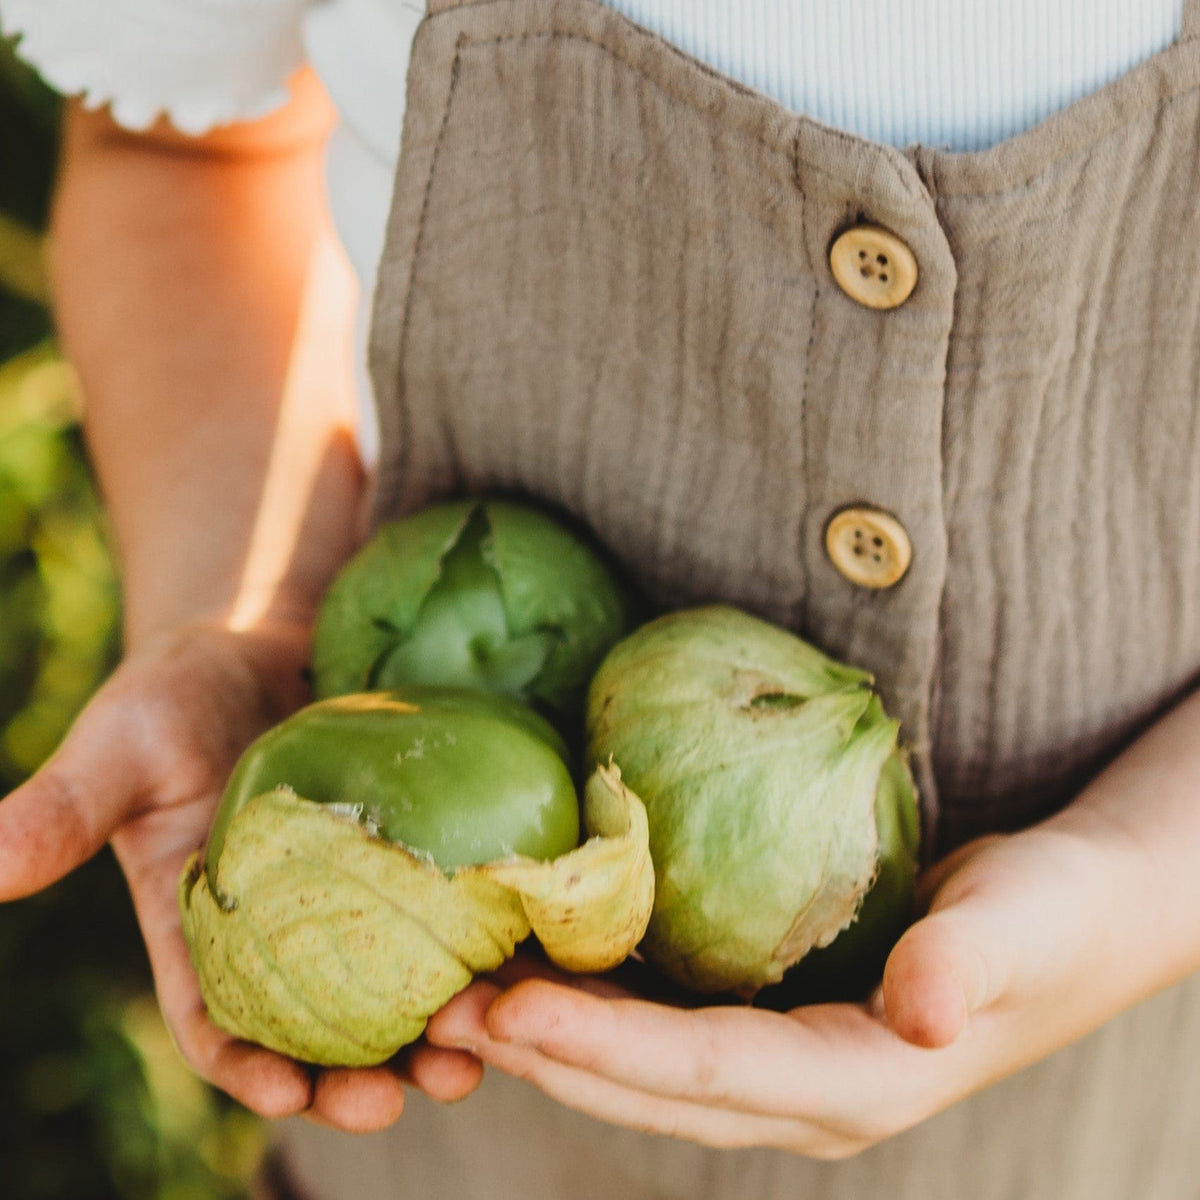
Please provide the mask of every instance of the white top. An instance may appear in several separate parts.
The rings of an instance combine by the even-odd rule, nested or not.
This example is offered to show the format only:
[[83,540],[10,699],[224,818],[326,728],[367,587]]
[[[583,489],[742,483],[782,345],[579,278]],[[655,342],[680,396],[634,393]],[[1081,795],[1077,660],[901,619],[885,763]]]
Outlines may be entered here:
[[[696,56],[798,112],[872,140],[902,147],[917,141],[955,151],[980,150],[1027,129],[1167,47],[1180,33],[1184,0],[802,0],[604,0]],[[329,146],[327,169],[331,206],[346,249],[365,287],[359,334],[365,339],[365,313],[380,255],[403,114],[404,82],[412,40],[425,0],[0,0],[0,29],[22,37],[17,49],[55,86],[98,106],[110,101],[116,120],[141,129],[164,111],[185,132],[198,132],[229,120],[259,116],[283,102],[286,79],[307,54],[341,113],[341,123]],[[373,456],[372,421],[364,425],[364,454]]]

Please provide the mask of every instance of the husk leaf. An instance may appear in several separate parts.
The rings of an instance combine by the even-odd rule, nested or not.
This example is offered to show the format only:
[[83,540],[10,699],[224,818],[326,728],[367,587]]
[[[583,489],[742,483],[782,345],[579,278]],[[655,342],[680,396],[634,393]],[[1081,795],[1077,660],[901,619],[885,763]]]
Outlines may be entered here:
[[878,844],[874,800],[884,765],[897,748],[898,723],[887,719],[865,672],[837,663],[791,634],[735,610],[716,606],[672,614],[643,627],[611,651],[592,682],[588,715],[589,756],[595,760],[615,759],[647,808],[651,851],[657,874],[655,908],[641,951],[664,974],[694,991],[752,993],[779,982],[785,971],[812,949],[827,946],[853,922],[878,870]]
[[601,970],[625,958],[642,936],[653,899],[645,896],[645,878],[650,870],[644,809],[626,788],[592,805],[615,836],[599,834],[579,849],[548,863],[519,858],[463,869],[448,877],[426,857],[375,836],[354,819],[281,788],[247,802],[229,826],[217,869],[217,900],[197,855],[183,872],[179,897],[185,932],[211,1017],[225,1030],[300,1060],[325,1065],[363,1066],[383,1062],[420,1035],[428,1018],[479,973],[496,969],[535,926],[546,932],[552,959],[571,970]]
[[476,868],[490,879],[517,890],[534,933],[553,963],[575,973],[608,970],[622,962],[644,934],[653,905],[654,875],[648,848],[648,829],[644,805],[622,782],[618,768],[611,765],[597,767],[585,790],[584,822],[592,836],[582,847],[547,864],[523,859]]
[[534,677],[515,694],[575,723],[587,683],[603,655],[626,632],[630,617],[624,593],[599,555],[573,533],[536,509],[491,498],[440,504],[381,528],[334,581],[323,600],[313,640],[314,687],[321,698],[413,682],[409,678],[378,673],[390,653],[412,636],[421,618],[423,605],[443,575],[446,558],[475,521],[481,521],[486,532],[480,553],[495,575],[511,647],[528,638],[544,644],[545,659]]
[[415,518],[385,526],[360,550],[351,563],[332,583],[323,601],[313,640],[313,684],[319,699],[371,690],[373,667],[388,650],[410,634],[417,621],[422,603],[441,575],[443,558],[460,538],[477,505],[470,501],[433,507]]

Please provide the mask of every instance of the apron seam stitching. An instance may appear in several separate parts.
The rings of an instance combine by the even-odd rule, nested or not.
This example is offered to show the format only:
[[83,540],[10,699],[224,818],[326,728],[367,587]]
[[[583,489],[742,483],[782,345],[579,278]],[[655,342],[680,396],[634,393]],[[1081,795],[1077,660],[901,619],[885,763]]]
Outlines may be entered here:
[[[1045,161],[1032,174],[993,190],[943,193],[958,202],[982,202],[1030,188],[1034,183],[1060,165],[1075,159],[1083,160],[1100,150],[1105,143],[1148,115],[1156,115],[1178,101],[1200,92],[1200,81],[1139,108],[1089,141],[1076,145]],[[456,67],[464,44],[472,47],[536,41],[576,41],[596,47],[667,95],[696,112],[709,116],[720,115],[668,85],[604,40],[587,32],[555,29],[545,31],[502,34],[476,40],[464,31],[459,37]],[[846,144],[853,151],[865,150],[892,166],[896,179],[915,202],[923,197],[899,164],[911,165],[900,149],[867,141],[834,126],[827,126],[805,114],[781,108],[782,112],[803,130],[806,126]],[[781,107],[767,97],[740,84],[675,47],[670,42],[614,11],[615,16],[702,76],[764,106]],[[799,145],[800,137],[793,135],[793,160],[802,162],[812,171],[843,186],[855,186],[861,193],[892,207],[895,202],[872,187],[862,188],[805,155]],[[775,152],[781,148],[778,142],[746,131],[735,123],[734,128],[742,137]],[[1175,45],[1184,46],[1192,44],[1183,40]],[[932,162],[931,168],[938,171],[938,163]]]
[[[629,58],[617,48],[588,33],[562,30],[551,30],[542,32],[510,33],[475,40],[465,33],[460,35],[459,47],[477,48],[543,41],[572,41],[595,47],[672,100],[705,117],[719,119],[722,115],[677,90]],[[897,167],[899,152],[887,147],[867,144],[871,154],[892,166],[897,181],[915,205],[923,199],[923,192],[908,179],[905,171]],[[853,181],[816,163],[800,152],[797,134],[790,137],[790,157],[794,168],[795,162],[803,162],[811,172],[821,175],[842,187],[854,187]],[[735,122],[724,127],[742,139],[777,154],[785,148],[778,140],[750,132]],[[883,208],[896,209],[895,200],[871,184],[857,190]],[[842,131],[821,126],[822,130],[853,146],[857,146],[853,138]],[[803,114],[788,113],[792,125],[804,123]],[[765,104],[773,103],[758,93],[748,92],[748,96]],[[729,83],[717,72],[704,72],[722,83]],[[703,68],[683,54],[686,64]],[[657,38],[657,42],[670,51],[670,44]]]
[[[593,46],[607,54],[629,70],[672,99],[701,114],[712,117],[721,115],[680,93],[631,60],[616,48],[589,34],[561,30],[533,33],[507,34],[481,39],[472,39],[466,32],[460,36],[459,47],[465,45],[471,48],[535,41],[575,41]],[[778,153],[782,149],[788,148],[779,141],[746,131],[735,124],[731,127],[741,138]],[[752,98],[763,100],[757,93],[750,92]],[[670,48],[664,41],[663,46]]]
[[811,576],[807,560],[807,534],[810,521],[808,475],[809,453],[808,407],[810,371],[817,324],[817,307],[820,295],[820,281],[817,275],[809,243],[808,198],[804,188],[800,171],[801,156],[798,133],[793,142],[793,178],[801,199],[801,238],[807,267],[813,282],[808,335],[805,350],[805,362],[800,395],[801,464],[803,493],[801,497],[798,553],[802,574],[802,593],[794,614],[795,624],[802,629],[807,626]]

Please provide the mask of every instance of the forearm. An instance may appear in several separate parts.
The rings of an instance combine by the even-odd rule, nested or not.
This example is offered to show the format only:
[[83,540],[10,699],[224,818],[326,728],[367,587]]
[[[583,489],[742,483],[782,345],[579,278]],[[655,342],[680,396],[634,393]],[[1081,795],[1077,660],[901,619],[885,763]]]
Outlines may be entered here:
[[1122,957],[1113,964],[1144,996],[1200,968],[1200,708],[1200,692],[1190,696],[1140,737],[1064,811],[1047,823],[1047,830],[1064,833],[1105,854],[1096,863],[1108,862],[1112,868],[1107,884],[1116,926],[1109,932]]
[[348,348],[354,289],[328,229],[320,178],[320,153],[329,120],[324,100],[309,80],[301,80],[292,103],[276,117],[195,142],[161,131],[147,138],[122,133],[104,117],[71,110],[65,132],[63,169],[54,212],[52,265],[58,319],[66,350],[83,380],[87,438],[111,516],[124,576],[127,636],[135,644],[157,631],[194,621],[307,621],[331,573],[350,551],[361,480],[353,439]]

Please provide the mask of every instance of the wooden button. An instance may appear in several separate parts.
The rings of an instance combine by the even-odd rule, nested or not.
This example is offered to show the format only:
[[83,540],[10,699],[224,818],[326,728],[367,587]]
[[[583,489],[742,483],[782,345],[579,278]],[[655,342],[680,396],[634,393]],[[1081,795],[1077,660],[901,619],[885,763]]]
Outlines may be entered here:
[[917,261],[905,243],[884,228],[870,225],[860,225],[847,230],[834,242],[830,252],[830,268],[841,289],[855,301],[871,309],[886,310],[896,308],[906,301],[916,286],[918,275]]
[[825,543],[827,552],[835,568],[850,582],[861,587],[873,589],[886,589],[898,583],[908,570],[912,555],[911,542],[904,528],[895,517],[884,511],[867,507],[856,506],[844,509],[834,515],[826,528]]

